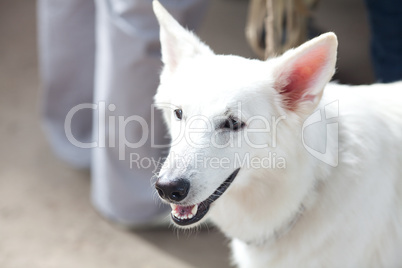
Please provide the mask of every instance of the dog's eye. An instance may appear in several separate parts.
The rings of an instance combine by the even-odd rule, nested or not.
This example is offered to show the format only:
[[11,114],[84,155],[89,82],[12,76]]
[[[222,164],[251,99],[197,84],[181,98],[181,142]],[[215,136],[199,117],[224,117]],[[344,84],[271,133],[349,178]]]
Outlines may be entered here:
[[245,125],[246,124],[237,119],[232,117],[231,117],[224,121],[220,127],[220,128],[224,129],[228,129],[236,131],[244,127]]
[[174,111],[175,117],[179,120],[183,119],[182,118],[182,109],[177,109],[175,110]]

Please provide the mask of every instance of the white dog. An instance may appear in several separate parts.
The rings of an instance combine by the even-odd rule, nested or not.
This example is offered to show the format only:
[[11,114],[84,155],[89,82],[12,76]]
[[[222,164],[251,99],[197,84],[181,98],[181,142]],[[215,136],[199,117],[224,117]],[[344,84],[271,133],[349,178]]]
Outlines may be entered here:
[[328,83],[334,73],[337,50],[337,39],[334,33],[324,34],[279,57],[263,61],[246,59],[236,56],[216,55],[194,35],[180,26],[156,0],[154,10],[161,26],[162,57],[164,66],[155,102],[162,109],[172,137],[171,151],[161,170],[155,186],[161,198],[172,205],[172,221],[179,226],[194,227],[207,218],[217,225],[231,240],[234,263],[241,267],[351,267],[355,268],[382,267],[402,267],[402,83],[354,87]]

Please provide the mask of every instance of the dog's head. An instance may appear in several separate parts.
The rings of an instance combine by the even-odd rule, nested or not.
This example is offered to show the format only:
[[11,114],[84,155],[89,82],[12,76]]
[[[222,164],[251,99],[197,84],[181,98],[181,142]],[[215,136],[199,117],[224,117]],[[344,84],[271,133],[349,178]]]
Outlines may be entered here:
[[[238,199],[247,200],[247,195],[265,195],[263,185],[270,184],[292,194],[293,198],[299,194],[293,194],[295,187],[303,188],[308,186],[292,185],[291,181],[283,179],[287,171],[282,170],[276,171],[271,167],[264,167],[264,157],[274,157],[282,156],[288,160],[297,159],[298,165],[302,165],[304,161],[295,142],[299,137],[302,120],[316,108],[321,98],[324,87],[333,75],[335,68],[337,41],[333,33],[324,34],[281,56],[266,61],[252,60],[234,56],[215,55],[211,49],[199,40],[196,36],[179,25],[158,2],[154,0],[154,10],[161,26],[160,34],[164,67],[155,101],[158,107],[163,110],[165,120],[169,128],[172,141],[170,153],[161,170],[156,185],[156,189],[163,200],[171,204],[173,222],[181,226],[192,226],[200,221],[216,204],[221,203],[230,196],[229,192],[237,191]],[[247,191],[252,183],[258,191]],[[265,182],[256,182],[256,177]],[[274,183],[282,183],[280,187]],[[293,173],[298,171],[293,167]]]

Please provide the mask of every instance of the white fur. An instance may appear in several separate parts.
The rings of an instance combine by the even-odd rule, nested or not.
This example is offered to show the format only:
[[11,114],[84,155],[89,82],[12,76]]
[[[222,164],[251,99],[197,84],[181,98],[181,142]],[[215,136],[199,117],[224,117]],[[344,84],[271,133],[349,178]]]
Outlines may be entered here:
[[[402,82],[367,86],[347,86],[328,83],[335,70],[337,40],[335,34],[329,33],[312,40],[280,57],[266,61],[250,60],[235,56],[216,55],[196,37],[181,27],[158,2],[154,2],[154,9],[160,23],[163,59],[165,64],[155,101],[163,111],[173,140],[170,154],[160,173],[164,180],[173,180],[179,177],[191,178],[190,192],[183,205],[196,204],[208,198],[236,168],[241,167],[240,172],[226,192],[212,204],[207,217],[212,221],[231,239],[234,263],[241,267],[402,267]],[[338,165],[333,167],[312,156],[302,144],[302,124],[316,110],[323,110],[334,101],[339,102],[339,116],[335,119],[339,126],[339,132],[327,137],[326,128],[321,125],[312,125],[305,133],[305,142],[313,147],[325,148],[327,140],[338,140],[338,148],[331,148],[331,157],[335,158],[338,151]],[[295,62],[304,70],[300,62],[306,62],[307,67],[311,56],[325,51],[325,57],[318,57],[319,67],[310,79],[304,94],[294,110],[286,106],[281,88],[289,83],[288,74],[294,70]],[[236,160],[236,156],[256,159],[264,157],[268,153],[274,153],[286,160],[286,168],[258,168],[247,166]],[[228,109],[246,123],[245,129],[236,132],[230,131],[220,132],[212,122],[218,117],[223,119]],[[213,158],[228,158],[228,164],[224,167],[214,169],[210,163],[204,165],[178,162],[196,155]],[[248,119],[257,115],[263,117],[272,127],[281,115],[287,118],[277,123],[276,136],[272,129],[263,133],[250,130],[265,127],[261,121]],[[173,112],[175,108],[183,109],[183,121],[175,120]],[[211,139],[221,144],[230,141],[230,146],[219,148],[211,145]],[[264,148],[255,148],[247,143],[246,136],[253,144],[268,145]],[[186,134],[187,138],[174,138]],[[204,120],[193,120],[194,116]]]

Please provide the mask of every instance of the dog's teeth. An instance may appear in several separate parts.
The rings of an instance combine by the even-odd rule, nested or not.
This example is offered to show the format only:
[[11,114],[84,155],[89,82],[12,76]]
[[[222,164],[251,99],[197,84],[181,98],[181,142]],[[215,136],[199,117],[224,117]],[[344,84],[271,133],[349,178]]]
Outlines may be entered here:
[[179,215],[176,210],[172,207],[172,209],[171,214],[176,217],[180,216]]
[[[184,213],[178,209],[178,205],[174,204],[170,204],[170,205],[172,209],[171,213],[174,217],[178,219],[185,220],[193,218],[196,214],[198,210],[198,206],[197,204],[193,205],[193,206],[190,212]],[[180,215],[183,214],[185,215]]]
[[181,219],[181,218],[180,214],[175,211],[172,211],[173,216],[179,219]]
[[193,216],[197,213],[198,207],[198,206],[199,205],[195,204],[191,211],[192,216]]

